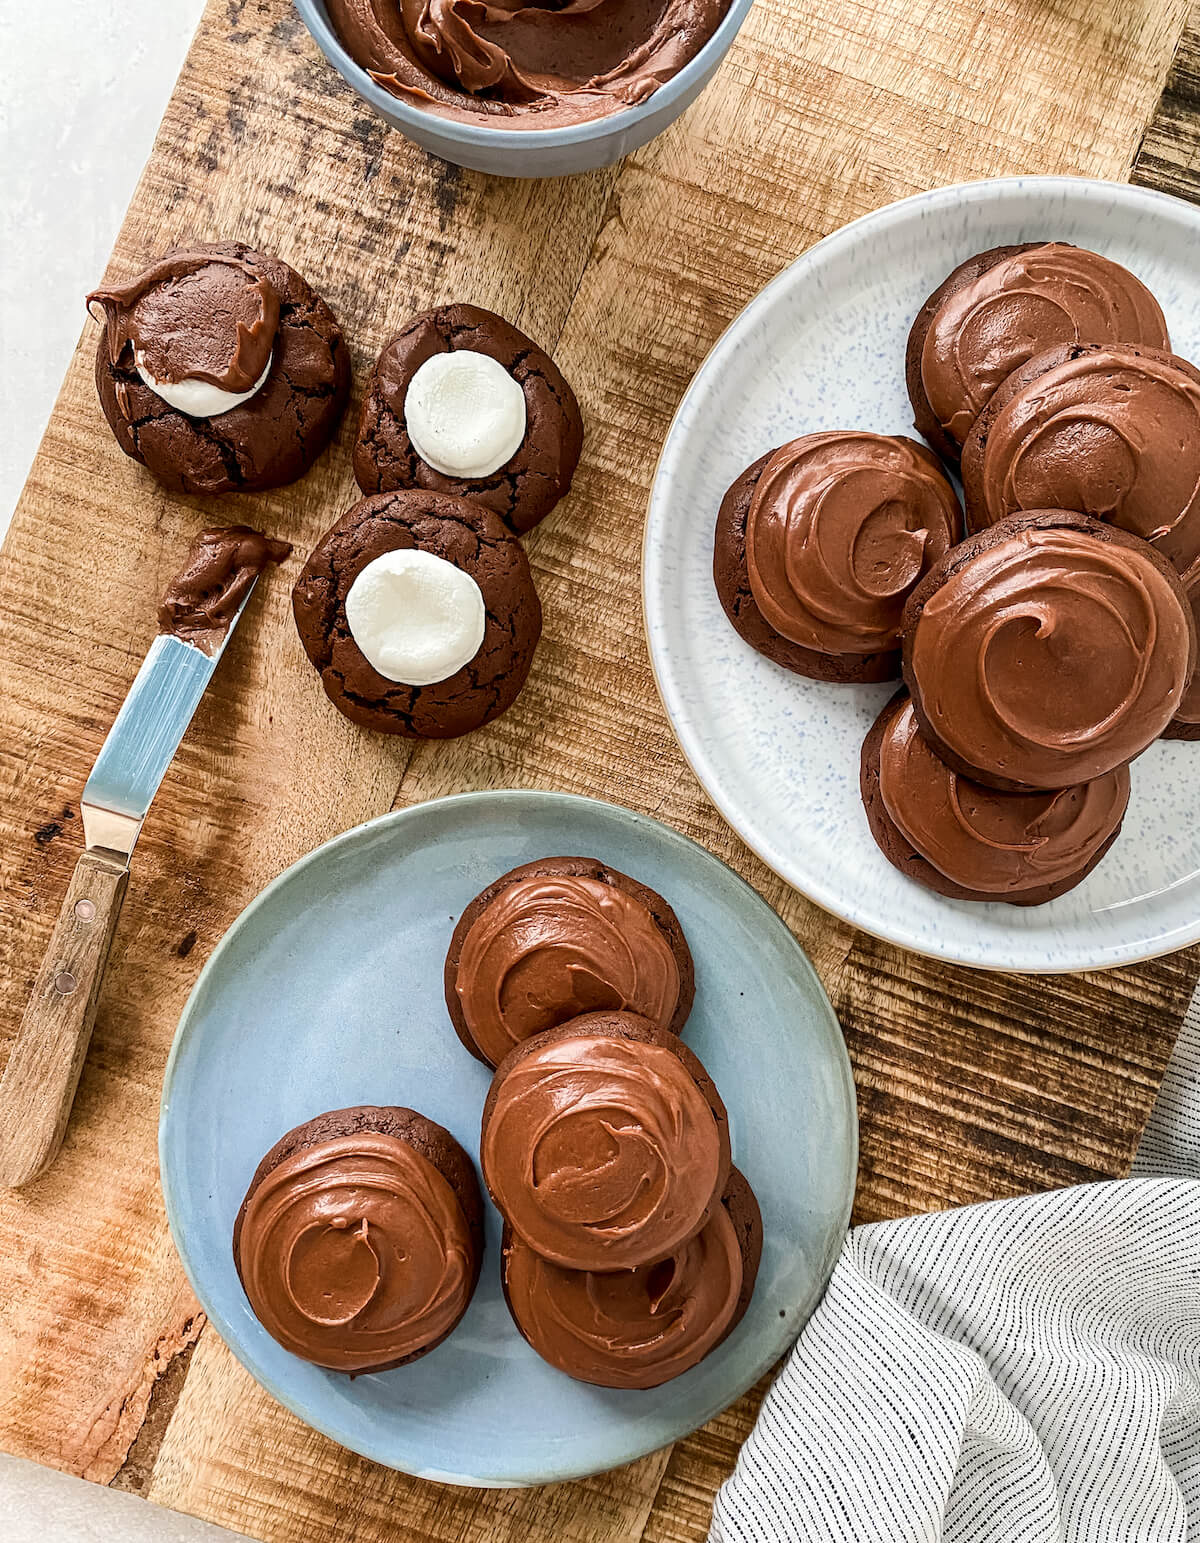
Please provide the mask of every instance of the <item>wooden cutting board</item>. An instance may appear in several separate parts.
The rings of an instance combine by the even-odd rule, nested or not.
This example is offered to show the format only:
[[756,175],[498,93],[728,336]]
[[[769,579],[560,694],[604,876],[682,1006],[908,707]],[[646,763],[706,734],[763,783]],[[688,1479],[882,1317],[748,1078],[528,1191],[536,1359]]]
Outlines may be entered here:
[[[24,1193],[0,1195],[0,1444],[12,1451],[272,1540],[431,1543],[697,1540],[757,1405],[752,1395],[696,1436],[614,1475],[540,1491],[475,1494],[412,1481],[348,1455],[272,1404],[207,1328],[174,1258],[157,1188],[157,1093],[175,1022],[202,963],[234,916],[273,875],[324,839],[386,809],[471,787],[550,786],[615,799],[673,823],[732,863],[784,916],[813,956],[846,1029],[861,1095],[862,1157],[857,1215],[864,1220],[1123,1173],[1127,1167],[1200,966],[1196,951],[1102,976],[1025,980],[953,969],[906,955],[831,920],[771,876],[718,819],[676,749],[652,684],[641,634],[637,563],[645,497],[667,422],[691,374],[728,321],[779,268],[840,223],[903,195],[951,181],[1013,172],[1060,172],[1148,181],[1187,196],[1200,195],[1200,11],[1184,0],[759,0],[718,78],[685,119],[621,167],[564,182],[500,182],[434,162],[383,127],[320,58],[285,0],[211,0],[109,267],[125,277],[175,239],[245,238],[290,260],[328,297],[351,339],[359,385],[380,345],[415,310],[456,298],[498,309],[552,350],[582,399],[589,437],[575,493],[529,542],[547,620],[530,687],[502,721],[460,743],[413,748],[360,734],[328,707],[291,627],[288,570],[265,579],[147,821],[68,1143],[52,1173]],[[200,500],[168,496],[117,451],[95,404],[87,325],[0,559],[0,829],[3,881],[0,1036],[12,1037],[81,839],[76,798],[151,636],[157,595],[199,525],[245,518],[295,542],[302,555],[354,499],[348,429],[306,480],[269,496]],[[214,1141],[232,1112],[213,1110]]]

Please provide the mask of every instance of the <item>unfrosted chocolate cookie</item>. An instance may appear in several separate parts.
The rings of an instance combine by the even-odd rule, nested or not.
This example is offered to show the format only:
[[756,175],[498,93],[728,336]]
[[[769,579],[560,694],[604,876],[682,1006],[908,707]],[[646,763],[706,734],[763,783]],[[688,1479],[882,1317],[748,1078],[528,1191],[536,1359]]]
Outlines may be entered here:
[[1170,347],[1166,324],[1156,298],[1132,273],[1101,255],[1065,243],[1051,242],[1000,246],[978,254],[957,267],[923,304],[910,331],[906,354],[906,381],[916,428],[950,464],[956,463],[971,427],[993,393],[1013,370],[1047,347],[1078,342],[1127,342],[1161,348]]
[[523,533],[535,526],[568,492],[582,449],[582,422],[575,395],[550,357],[524,334],[492,312],[467,304],[450,304],[417,316],[384,348],[368,382],[353,459],[355,477],[365,493],[419,488],[466,497],[495,511],[513,532]]
[[959,774],[943,763],[920,734],[907,692],[901,691],[885,706],[863,742],[859,783],[870,829],[883,854],[901,872],[930,890],[954,899],[1028,906],[1047,903],[1077,886],[1101,860],[1119,833],[1131,789],[1128,766],[1121,766],[1094,781],[1061,789],[1024,793],[997,791]]
[[525,682],[541,630],[541,609],[526,554],[492,510],[450,495],[416,490],[365,497],[322,537],[307,562],[293,590],[293,608],[301,641],[333,704],[351,721],[377,732],[438,739],[460,736],[498,717],[512,705]]
[[450,1334],[466,1310],[478,1280],[484,1244],[482,1197],[472,1161],[448,1130],[408,1108],[364,1106],[328,1112],[301,1124],[281,1138],[257,1166],[232,1232],[234,1261],[252,1309],[267,1332],[289,1351],[312,1363],[352,1375],[398,1368],[427,1353]]
[[495,1068],[521,1041],[581,1014],[599,1010],[631,1010],[679,1034],[694,1000],[694,964],[677,917],[663,897],[631,877],[592,858],[552,857],[525,864],[501,876],[471,901],[454,929],[444,968],[445,997],[450,1017],[462,1043],[473,1055]]
[[121,448],[173,491],[208,495],[273,488],[292,482],[306,472],[331,439],[350,391],[350,354],[329,307],[297,272],[280,260],[236,242],[177,247],[128,284],[102,287],[88,297],[89,308],[105,317],[96,357],[96,383],[103,412]]
[[505,1299],[518,1330],[544,1360],[575,1379],[609,1388],[645,1389],[661,1386],[697,1365],[732,1333],[750,1304],[761,1258],[763,1235],[761,1214],[751,1186],[738,1169],[732,1169],[722,1198],[704,1229],[665,1259],[631,1270],[602,1274],[565,1270],[540,1258],[506,1226],[503,1233],[501,1278]]
[[956,495],[930,451],[907,438],[848,431],[803,436],[761,457],[732,483],[719,508],[714,539],[713,580],[724,611],[740,637],[768,659],[800,675],[837,684],[890,680],[900,674],[899,631],[906,594],[961,535],[962,519]]

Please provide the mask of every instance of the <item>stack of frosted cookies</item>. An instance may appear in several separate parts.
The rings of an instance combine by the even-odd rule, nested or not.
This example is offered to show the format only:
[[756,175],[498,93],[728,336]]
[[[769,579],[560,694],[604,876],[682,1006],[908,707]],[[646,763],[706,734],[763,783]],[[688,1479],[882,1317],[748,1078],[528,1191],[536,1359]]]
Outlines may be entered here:
[[[1138,278],[1107,258],[1061,243],[1032,243],[987,251],[959,266],[922,305],[909,336],[905,375],[917,427],[933,450],[909,440],[851,432],[804,435],[755,462],[728,490],[717,518],[713,578],[727,616],[750,645],[789,670],[830,682],[903,681],[865,737],[860,788],[872,834],[889,862],[925,886],[954,899],[1037,905],[1066,893],[1093,869],[1116,839],[1130,794],[1129,764],[1158,737],[1200,739],[1200,683],[1194,682],[1200,589],[1200,371],[1172,353],[1162,308]],[[960,468],[967,534],[950,476]]]
[[613,1388],[642,1389],[659,1386],[695,1366],[737,1326],[751,1300],[761,1252],[763,1224],[748,1181],[732,1165],[726,1107],[700,1061],[679,1037],[692,1005],[695,973],[681,926],[665,899],[635,880],[590,858],[548,858],[502,875],[469,905],[454,932],[446,963],[446,999],[453,1023],[469,1051],[497,1068],[483,1113],[480,1159],[485,1184],[504,1219],[502,1285],[515,1324],[545,1361],[578,1380]]

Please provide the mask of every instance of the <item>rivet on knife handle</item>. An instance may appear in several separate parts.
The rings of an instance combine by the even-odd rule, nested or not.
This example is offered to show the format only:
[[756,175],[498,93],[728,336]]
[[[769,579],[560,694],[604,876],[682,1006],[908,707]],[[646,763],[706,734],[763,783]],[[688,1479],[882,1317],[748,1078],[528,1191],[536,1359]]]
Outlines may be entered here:
[[0,1085],[0,1187],[13,1188],[32,1182],[51,1164],[62,1143],[94,1023],[106,962],[127,886],[129,870],[123,860],[98,851],[86,851],[77,864]]

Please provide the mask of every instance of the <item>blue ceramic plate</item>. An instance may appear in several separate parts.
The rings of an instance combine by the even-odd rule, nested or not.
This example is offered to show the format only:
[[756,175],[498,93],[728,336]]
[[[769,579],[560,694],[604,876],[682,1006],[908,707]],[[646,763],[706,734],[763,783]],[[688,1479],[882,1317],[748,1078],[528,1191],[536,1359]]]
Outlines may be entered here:
[[[820,982],[787,928],[754,892],[714,857],[673,830],[619,807],[561,794],[511,791],[445,798],[384,817],[329,842],[285,872],[249,906],[213,953],[185,1008],[165,1075],[160,1130],[161,1172],[171,1230],[191,1283],[216,1329],[253,1376],[284,1405],[330,1437],[365,1456],[427,1479],[482,1486],[531,1485],[579,1477],[633,1460],[694,1430],[748,1389],[792,1343],[824,1287],[847,1224],[854,1183],[857,1141],[854,1089],[842,1037]],[[474,1157],[489,1072],[461,1049],[441,996],[443,961],[455,920],[477,892],[507,869],[545,855],[596,855],[661,891],[680,916],[695,959],[698,995],[684,1035],[713,1075],[730,1111],[734,1159],[755,1187],[764,1217],[765,1245],[755,1298],[740,1326],[702,1365],[658,1391],[619,1393],[576,1383],[543,1363],[518,1335],[505,1308],[498,1283],[499,1217],[489,1208],[483,1277],[465,1321],[441,1347],[410,1367],[350,1380],[289,1356],[259,1327],[240,1288],[229,1247],[233,1219],[258,1160],[284,1131],[325,1110],[362,1103],[411,1105],[450,1129]]]

